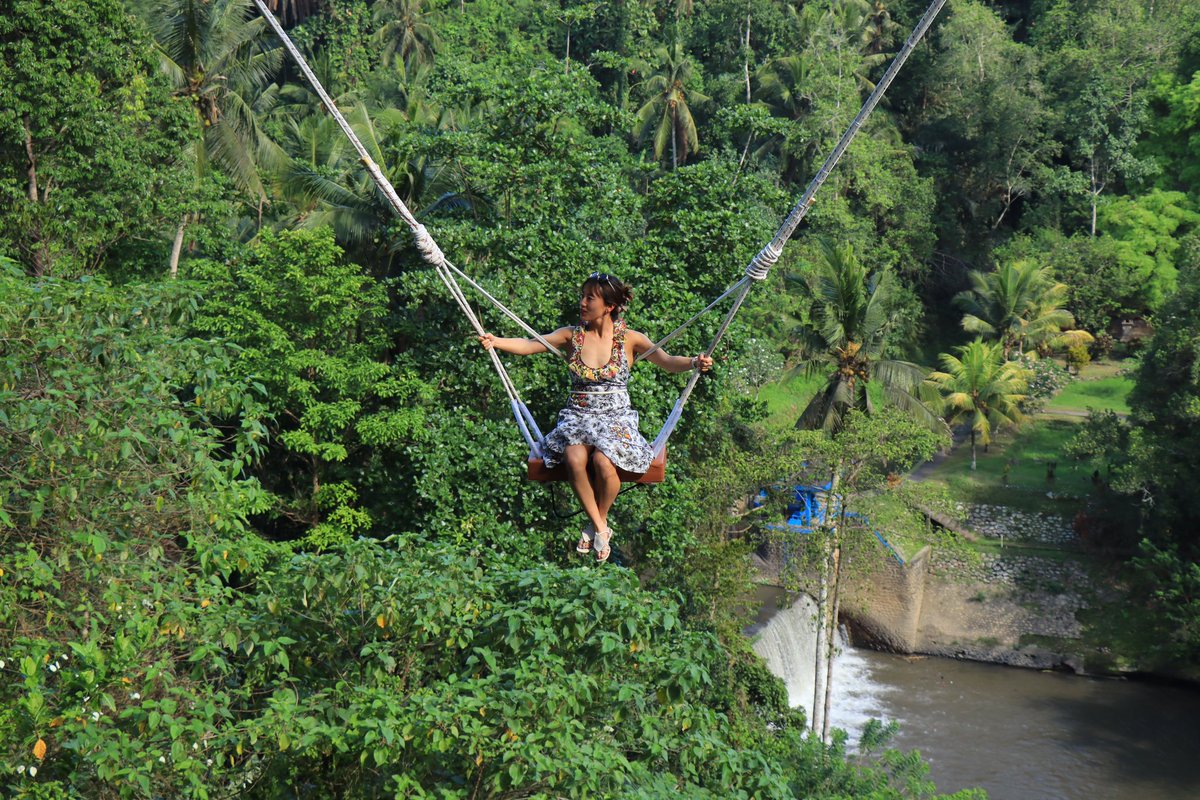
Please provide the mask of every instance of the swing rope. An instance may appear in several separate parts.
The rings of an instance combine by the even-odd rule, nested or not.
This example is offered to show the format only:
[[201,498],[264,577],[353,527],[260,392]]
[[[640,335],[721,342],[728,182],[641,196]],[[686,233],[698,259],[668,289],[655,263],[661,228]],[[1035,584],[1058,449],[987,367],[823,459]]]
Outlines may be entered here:
[[[772,238],[750,261],[743,276],[710,304],[636,358],[640,361],[662,347],[723,300],[733,295],[733,303],[705,351],[710,358],[754,285],[766,279],[793,233],[812,205],[816,194],[878,103],[913,50],[931,26],[947,0],[932,0],[918,23],[822,166]],[[368,152],[274,15],[261,0],[253,1],[317,94],[326,110],[333,118],[354,147],[372,180],[396,213],[412,230],[416,246],[426,262],[432,266],[478,335],[482,336],[485,330],[466,297],[456,277],[461,278],[549,351],[564,359],[564,354],[477,283],[449,261],[423,224],[417,221]],[[508,397],[519,429],[530,448],[530,457],[539,457],[543,435],[494,348],[489,348],[488,353]],[[695,368],[652,445],[655,458],[661,456],[702,373]]]

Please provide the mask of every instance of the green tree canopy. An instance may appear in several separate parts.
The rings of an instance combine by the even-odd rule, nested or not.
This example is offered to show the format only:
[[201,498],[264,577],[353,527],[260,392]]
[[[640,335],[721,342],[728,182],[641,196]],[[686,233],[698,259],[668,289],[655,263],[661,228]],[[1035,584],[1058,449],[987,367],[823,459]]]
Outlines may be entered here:
[[988,343],[978,339],[958,348],[959,356],[942,354],[942,371],[931,372],[927,378],[943,394],[948,422],[966,417],[971,427],[972,470],[976,469],[976,437],[986,445],[991,442],[992,432],[1005,425],[1016,424],[1023,418],[1018,404],[1025,398],[1028,382],[1028,372],[1019,362],[1006,360],[1001,342]]
[[1085,331],[1071,330],[1075,323],[1074,317],[1062,306],[1067,300],[1068,286],[1053,280],[1049,269],[1028,260],[1004,262],[994,273],[970,272],[972,289],[955,296],[955,302],[964,312],[962,326],[964,330],[993,338],[1000,344],[1003,357],[1008,360],[1028,350],[1055,350],[1091,342],[1093,337]]
[[186,134],[187,106],[171,96],[169,86],[159,74],[152,43],[118,0],[70,0],[52,4],[22,0],[8,4],[0,22],[0,179],[0,251],[20,260],[34,274],[74,275],[98,272],[122,246],[140,239],[162,242],[161,248],[151,254],[165,264],[169,235],[163,232],[164,221],[175,219],[188,183],[183,173],[173,168]]

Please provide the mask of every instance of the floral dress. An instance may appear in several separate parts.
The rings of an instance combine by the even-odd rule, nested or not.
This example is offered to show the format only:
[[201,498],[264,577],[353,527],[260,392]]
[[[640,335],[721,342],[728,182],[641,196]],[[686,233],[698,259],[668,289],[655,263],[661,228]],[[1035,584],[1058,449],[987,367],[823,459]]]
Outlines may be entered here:
[[584,337],[584,327],[576,327],[572,334],[568,365],[571,383],[568,405],[559,412],[556,426],[543,440],[543,456],[546,467],[553,468],[564,462],[566,446],[576,444],[591,445],[603,452],[617,467],[632,473],[644,473],[653,461],[652,447],[638,432],[638,414],[631,406],[627,387],[630,376],[630,368],[625,347],[626,326],[623,320],[616,320],[614,327],[613,347],[608,363],[598,369],[584,363],[581,356]]

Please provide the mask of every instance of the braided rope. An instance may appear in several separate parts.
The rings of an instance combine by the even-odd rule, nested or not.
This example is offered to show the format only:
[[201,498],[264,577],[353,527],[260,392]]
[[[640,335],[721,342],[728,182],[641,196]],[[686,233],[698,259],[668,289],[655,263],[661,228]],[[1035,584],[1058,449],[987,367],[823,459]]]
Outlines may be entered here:
[[782,253],[782,249],[776,247],[773,240],[761,249],[753,258],[746,268],[745,273],[747,277],[755,281],[761,281],[766,279],[770,270],[777,262]]
[[434,266],[447,267],[447,261],[443,252],[424,225],[418,223],[413,230],[416,247],[426,261]]

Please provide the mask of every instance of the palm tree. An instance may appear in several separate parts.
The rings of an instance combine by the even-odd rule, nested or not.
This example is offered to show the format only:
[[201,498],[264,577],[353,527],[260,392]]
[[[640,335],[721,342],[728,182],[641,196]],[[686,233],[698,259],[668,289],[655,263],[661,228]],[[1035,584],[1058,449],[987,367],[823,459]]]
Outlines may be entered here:
[[[292,158],[282,175],[282,193],[298,211],[292,224],[304,227],[331,227],[342,246],[373,256],[386,252],[390,248],[389,231],[396,221],[392,210],[359,162],[357,154],[331,117],[318,113],[286,123],[284,140]],[[389,108],[372,114],[360,103],[345,115],[374,161],[380,166],[400,197],[418,216],[449,207],[469,209],[485,207],[481,198],[452,187],[448,168],[428,156],[386,147],[381,143],[401,141],[390,132],[407,128],[410,123],[402,109]]]
[[876,54],[883,52],[886,40],[896,31],[900,29],[901,25],[893,20],[889,11],[881,0],[874,0],[870,2],[866,0],[860,0],[870,6],[860,38],[865,53]]
[[853,407],[871,413],[873,409],[868,390],[869,381],[875,380],[881,384],[886,398],[897,407],[935,429],[944,430],[946,425],[928,405],[933,398],[925,381],[926,369],[912,363],[883,357],[891,319],[894,286],[892,274],[886,270],[870,274],[854,255],[852,246],[821,241],[822,257],[808,286],[812,303],[808,323],[798,329],[804,368],[811,373],[827,371],[827,383],[809,403],[797,422],[799,428],[835,431],[841,427],[845,414]]
[[654,142],[654,156],[661,160],[669,142],[673,169],[686,161],[689,154],[699,150],[698,132],[688,99],[706,101],[710,98],[687,86],[696,78],[690,58],[684,52],[682,44],[677,42],[669,47],[661,46],[655,49],[653,72],[642,84],[649,98],[637,112],[634,135],[640,137],[657,121]]
[[[261,45],[267,23],[255,14],[250,0],[167,0],[145,6],[160,56],[161,68],[174,84],[176,94],[187,98],[194,109],[195,134],[186,155],[192,161],[198,184],[209,172],[211,163],[220,168],[258,207],[259,218],[268,199],[261,173],[284,162],[284,156],[260,125],[260,103],[271,90],[264,88],[281,63],[282,51]],[[192,214],[185,214],[177,229],[169,266],[171,276],[176,273],[184,233]]]
[[758,98],[770,108],[774,115],[796,121],[803,119],[811,109],[813,87],[809,78],[810,62],[803,53],[771,58],[758,72]]
[[375,6],[375,22],[381,26],[376,35],[383,45],[385,61],[397,56],[408,67],[431,64],[440,44],[439,38],[423,8],[424,0],[386,0]]
[[264,48],[261,41],[266,28],[265,21],[254,15],[251,0],[171,0],[156,4],[151,24],[160,53],[162,68],[174,83],[177,92],[193,104],[197,128],[194,156],[199,169],[204,169],[210,159],[225,171],[241,189],[262,204],[267,199],[259,172],[261,165],[281,155],[260,126],[254,107],[257,96],[281,64],[282,52],[278,47]]
[[1062,307],[1069,291],[1067,286],[1054,280],[1048,268],[1040,267],[1028,260],[1019,260],[1004,264],[994,273],[970,272],[972,289],[958,294],[953,301],[965,312],[962,322],[964,330],[1000,340],[1004,359],[1026,350],[1044,347],[1054,350],[1092,342],[1094,338],[1084,330],[1068,330],[1076,324],[1073,315]]
[[886,62],[891,54],[882,52],[882,38],[896,26],[885,8],[881,14],[869,0],[842,0],[830,8],[827,29],[823,32],[835,50],[840,53],[842,42],[851,45],[854,55],[850,56],[850,68],[864,91],[871,92],[875,85],[868,77],[870,70]]
[[978,338],[972,342],[957,349],[961,356],[941,354],[943,370],[930,373],[927,380],[943,394],[947,420],[955,420],[969,415],[971,423],[972,471],[977,468],[976,451],[976,437],[985,445],[990,444],[992,431],[1006,424],[1017,424],[1023,419],[1018,404],[1025,399],[1030,372],[1018,362],[1006,360],[1001,343],[988,343]]
[[808,117],[812,110],[817,88],[811,76],[812,61],[806,53],[771,58],[758,70],[756,98],[771,111],[772,115],[790,121],[785,131],[774,135],[763,145],[762,150],[777,149],[781,158],[780,171],[785,181],[794,181],[815,158],[819,141],[800,123]]

